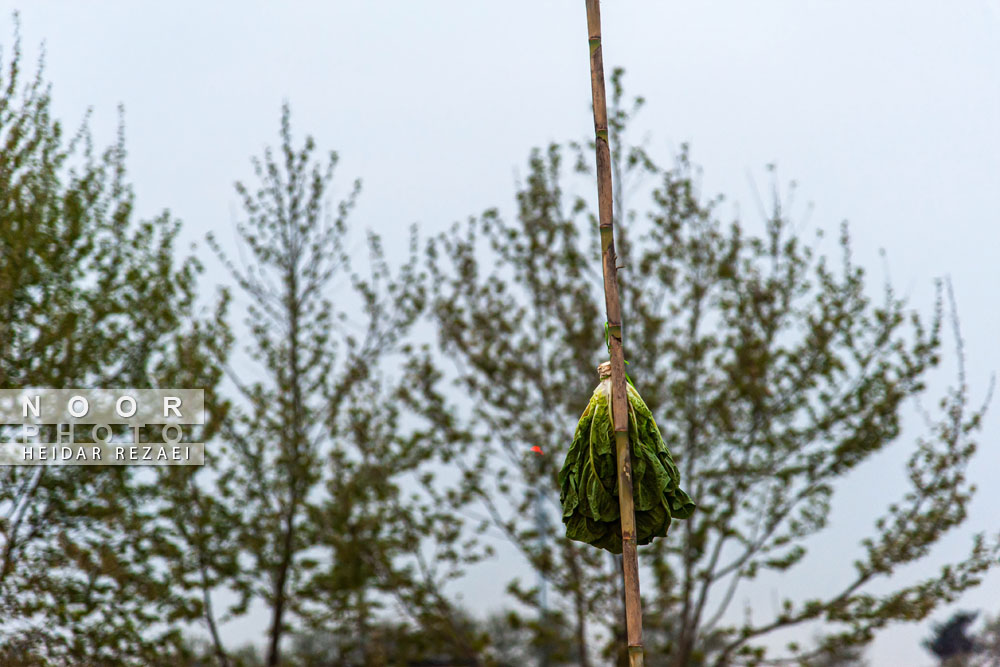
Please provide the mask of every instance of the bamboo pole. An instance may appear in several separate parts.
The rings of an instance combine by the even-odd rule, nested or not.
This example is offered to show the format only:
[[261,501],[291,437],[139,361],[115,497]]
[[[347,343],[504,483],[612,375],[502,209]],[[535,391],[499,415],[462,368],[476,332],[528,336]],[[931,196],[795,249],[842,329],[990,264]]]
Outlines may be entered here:
[[623,562],[626,622],[629,660],[630,667],[642,667],[643,661],[641,609],[636,544],[631,462],[628,438],[628,413],[622,337],[622,322],[617,280],[616,256],[614,246],[612,180],[602,53],[599,0],[586,0],[596,151],[599,221],[611,367],[611,397],[617,456],[618,483],[623,546]]

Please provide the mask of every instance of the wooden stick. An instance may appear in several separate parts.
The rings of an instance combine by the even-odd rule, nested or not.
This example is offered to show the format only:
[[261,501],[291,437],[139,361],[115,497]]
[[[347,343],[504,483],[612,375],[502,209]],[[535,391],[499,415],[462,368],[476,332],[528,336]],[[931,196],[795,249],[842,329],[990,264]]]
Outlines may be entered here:
[[643,667],[642,622],[636,544],[631,462],[628,438],[628,410],[622,341],[622,322],[617,280],[616,257],[614,246],[612,181],[601,38],[599,0],[586,0],[590,55],[593,106],[595,127],[599,220],[611,367],[611,402],[617,452],[618,483],[622,534],[626,624],[630,667]]

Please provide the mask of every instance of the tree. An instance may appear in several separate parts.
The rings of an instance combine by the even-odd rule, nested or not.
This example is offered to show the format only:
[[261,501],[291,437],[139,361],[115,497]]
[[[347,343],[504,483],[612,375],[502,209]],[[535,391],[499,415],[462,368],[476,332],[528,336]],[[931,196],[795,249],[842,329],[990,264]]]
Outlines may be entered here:
[[923,647],[935,655],[940,660],[940,664],[949,667],[997,667],[1000,663],[1000,616],[991,618],[987,617],[979,630],[971,633],[971,628],[980,612],[957,611],[946,622],[932,625],[932,636],[922,642]]
[[[208,240],[246,299],[246,357],[225,366],[236,392],[221,424],[221,443],[213,474],[196,476],[170,472],[157,480],[163,505],[159,547],[185,596],[183,607],[201,615],[212,639],[215,660],[221,665],[236,664],[217,628],[222,620],[245,613],[252,603],[262,603],[270,615],[265,663],[281,665],[284,639],[333,634],[340,659],[363,665],[378,664],[379,636],[390,604],[410,623],[440,647],[474,655],[483,640],[471,634],[443,595],[442,586],[461,573],[461,564],[477,558],[470,543],[458,544],[457,520],[443,511],[431,467],[438,454],[420,434],[408,432],[394,397],[405,391],[421,368],[404,364],[405,336],[425,305],[425,279],[418,273],[415,234],[411,239],[410,259],[395,271],[388,265],[379,236],[368,234],[367,276],[352,268],[356,260],[347,243],[348,217],[360,189],[358,181],[337,207],[328,207],[337,154],[318,161],[311,136],[298,148],[293,143],[289,106],[283,106],[279,149],[253,161],[257,186],[237,185],[245,216],[236,229],[249,260],[237,265],[211,235]],[[229,589],[239,600],[220,613],[211,603],[214,592]]]
[[924,647],[938,657],[942,664],[951,665],[962,659],[968,657],[976,651],[976,640],[968,634],[969,627],[977,618],[978,612],[960,612],[955,613],[946,623],[935,625],[933,637],[923,642]]
[[977,646],[980,648],[984,666],[987,667],[1000,667],[1000,615],[986,618],[983,627],[976,635]]
[[[657,181],[644,217],[623,198],[617,203],[619,260],[629,373],[659,424],[699,510],[664,539],[642,548],[645,627],[661,644],[647,644],[650,665],[662,654],[674,665],[757,664],[770,655],[758,640],[777,630],[822,620],[825,630],[812,647],[791,644],[787,657],[802,661],[866,645],[880,628],[893,621],[916,621],[976,583],[996,559],[997,545],[977,535],[968,557],[923,580],[876,594],[870,585],[923,558],[940,537],[963,521],[973,489],[964,476],[984,409],[970,410],[964,375],[940,401],[941,413],[910,447],[906,468],[911,488],[875,519],[874,533],[861,543],[853,574],[833,596],[788,598],[773,618],[736,621],[727,610],[741,584],[766,572],[785,572],[804,562],[806,539],[824,529],[836,481],[899,438],[904,403],[925,393],[925,381],[941,358],[943,300],[928,317],[910,311],[886,284],[879,304],[869,294],[864,270],[853,263],[847,227],[840,229],[840,257],[834,262],[796,233],[779,196],[775,196],[760,236],[739,221],[721,222],[718,198],[704,199],[685,148],[670,168],[659,167],[644,150],[623,144],[627,122],[641,103],[625,108],[619,70],[613,78],[614,102],[610,120],[618,194],[628,192],[640,176]],[[498,528],[550,585],[552,604],[572,619],[583,665],[591,636],[617,637],[622,627],[618,574],[597,550],[564,540],[558,521],[549,522],[548,540],[540,540],[531,509],[538,488],[547,489],[552,515],[559,511],[555,475],[580,412],[597,380],[595,368],[605,353],[600,305],[597,224],[585,201],[568,199],[563,190],[565,147],[533,152],[512,222],[493,209],[433,239],[427,249],[432,311],[447,369],[429,376],[413,408],[428,416],[454,446],[466,494],[477,497],[489,515],[480,529]],[[536,591],[514,582],[511,591],[523,604],[537,609]],[[534,444],[547,454],[541,467],[528,458]],[[588,162],[577,149],[577,168],[588,171]],[[624,657],[613,642],[606,651]]]
[[574,628],[565,616],[555,611],[538,619],[526,619],[516,612],[509,610],[504,612],[493,612],[486,619],[484,626],[489,635],[490,647],[486,654],[500,667],[512,667],[529,664],[547,665],[551,667],[566,665],[579,665],[580,655],[576,652],[573,638]]
[[[126,179],[124,133],[120,124],[117,143],[96,154],[86,123],[70,136],[51,115],[51,92],[41,62],[33,78],[25,80],[17,30],[12,50],[0,74],[0,321],[0,387],[163,387],[173,379],[201,374],[204,343],[222,333],[215,317],[205,317],[196,306],[198,263],[192,258],[177,258],[174,246],[180,223],[165,212],[152,220],[139,221],[134,214],[134,195]],[[172,594],[138,526],[144,522],[144,483],[137,469],[129,467],[8,467],[0,469],[0,646],[5,664],[148,664],[177,645],[178,638],[159,611]],[[184,386],[214,388],[211,382]]]

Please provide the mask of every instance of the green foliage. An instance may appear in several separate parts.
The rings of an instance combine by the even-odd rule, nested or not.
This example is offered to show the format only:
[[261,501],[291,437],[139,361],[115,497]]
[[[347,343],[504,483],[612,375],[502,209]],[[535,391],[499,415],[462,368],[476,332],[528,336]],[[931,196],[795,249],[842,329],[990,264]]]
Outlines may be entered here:
[[[392,271],[377,235],[369,235],[365,271],[353,271],[345,225],[360,185],[332,211],[327,205],[337,155],[315,161],[313,140],[294,148],[287,106],[282,117],[280,154],[253,161],[260,187],[237,186],[247,216],[237,228],[253,264],[238,269],[210,238],[246,298],[247,345],[238,363],[228,357],[235,339],[227,324],[228,290],[208,317],[195,313],[197,262],[174,260],[174,243],[180,224],[166,214],[147,222],[134,222],[132,193],[125,180],[123,134],[106,152],[95,156],[85,125],[69,139],[49,113],[50,99],[41,71],[24,87],[17,44],[0,86],[0,306],[0,380],[3,386],[173,386],[206,388],[210,419],[199,439],[212,441],[205,468],[5,468],[0,476],[0,604],[3,610],[1,655],[45,664],[176,665],[208,660],[228,667],[255,664],[251,654],[227,647],[221,625],[261,602],[272,614],[264,663],[279,664],[284,637],[338,633],[338,652],[364,664],[378,664],[389,605],[407,615],[398,632],[401,656],[446,649],[452,655],[474,655],[486,640],[449,604],[442,589],[481,555],[441,498],[447,487],[435,481],[435,452],[426,436],[405,429],[397,398],[419,384],[420,366],[393,365],[402,372],[386,373],[385,362],[409,347],[403,338],[425,305],[424,279],[417,271],[413,233],[410,262]],[[209,631],[209,643],[194,648],[181,635],[192,621]],[[236,391],[232,399],[215,389],[225,378]],[[221,607],[216,597],[224,591],[237,602]]]
[[[997,543],[977,535],[967,557],[917,582],[883,581],[906,565],[921,561],[940,538],[963,521],[973,489],[965,478],[983,411],[970,409],[964,374],[944,398],[925,435],[910,440],[906,468],[910,488],[893,502],[856,551],[856,572],[828,596],[792,590],[772,618],[741,622],[729,607],[744,583],[768,571],[782,573],[799,566],[809,558],[807,539],[825,529],[837,482],[900,438],[903,406],[925,393],[926,381],[942,357],[942,298],[929,317],[910,311],[886,284],[881,302],[872,299],[864,270],[853,263],[846,225],[841,230],[836,260],[820,253],[821,235],[813,243],[796,232],[777,194],[759,234],[740,221],[721,221],[720,198],[704,198],[685,149],[667,169],[624,141],[627,122],[643,102],[624,107],[620,72],[615,72],[610,126],[614,158],[616,226],[626,350],[631,378],[653,413],[698,510],[678,530],[640,550],[650,655],[668,655],[674,664],[758,664],[773,657],[802,661],[851,652],[891,622],[918,620],[978,582],[997,557]],[[550,526],[542,540],[531,510],[540,491],[556,510],[559,485],[554,464],[568,450],[581,405],[590,397],[589,377],[603,354],[597,222],[584,199],[568,199],[563,190],[565,147],[532,152],[512,221],[491,210],[435,238],[426,251],[433,284],[432,305],[444,358],[455,361],[414,403],[454,443],[455,461],[463,472],[465,493],[456,500],[478,499],[489,515],[483,531],[498,529],[550,584],[552,607],[573,619],[576,643],[585,664],[589,633],[596,626],[620,641],[623,620],[617,574],[594,549],[576,547]],[[826,623],[812,647],[797,645],[782,657],[759,641],[774,631],[811,622]],[[639,184],[650,184],[651,198],[641,215],[625,198]],[[587,145],[570,144],[576,167],[591,179]],[[515,581],[511,590],[520,602],[537,607],[537,597]],[[548,454],[539,466],[527,457],[532,444]]]
[[[203,373],[207,341],[219,339],[224,300],[214,316],[204,317],[195,307],[198,265],[193,259],[177,259],[174,246],[180,223],[165,212],[153,220],[135,220],[133,192],[126,180],[124,138],[121,128],[116,143],[96,154],[86,124],[69,137],[51,114],[51,99],[41,63],[32,79],[23,77],[19,38],[15,42],[0,75],[0,328],[0,387],[13,388],[36,386],[62,388],[176,386],[214,388],[210,374]],[[144,527],[148,518],[144,482],[138,468],[54,467],[6,467],[0,470],[0,647],[6,664],[149,664],[152,657],[169,651],[178,641],[176,630],[162,625],[161,607],[174,597]]]
[[[614,429],[611,416],[611,380],[605,378],[595,390],[581,418],[558,478],[566,536],[618,554],[622,553],[622,544]],[[694,504],[685,492],[679,488],[680,475],[662,438],[650,411],[631,384],[627,384],[629,407],[628,431],[632,469],[637,545],[649,544],[655,537],[666,537],[672,518],[687,519],[694,510]]]
[[[399,365],[400,353],[409,348],[404,338],[425,304],[425,285],[416,265],[416,235],[411,235],[411,258],[395,271],[388,265],[379,236],[368,234],[367,276],[352,268],[357,262],[347,243],[347,220],[361,188],[357,181],[339,205],[328,206],[338,155],[317,159],[311,136],[298,148],[293,141],[289,107],[283,106],[279,148],[253,160],[257,186],[236,183],[245,216],[236,228],[249,260],[237,266],[211,235],[208,241],[228,269],[246,304],[246,347],[238,363],[218,358],[236,392],[220,426],[221,444],[209,473],[167,472],[158,479],[162,526],[160,547],[186,600],[176,613],[186,619],[195,610],[210,632],[215,660],[224,665],[237,661],[218,629],[222,623],[262,604],[270,616],[264,663],[283,664],[286,639],[333,635],[339,662],[377,665],[388,605],[401,609],[410,621],[401,631],[410,643],[417,627],[421,641],[472,655],[482,642],[464,626],[441,592],[448,581],[461,575],[462,565],[477,559],[474,544],[463,539],[458,520],[443,510],[433,480],[436,451],[425,437],[406,429],[397,396],[409,390],[419,369]],[[211,601],[221,590],[236,594],[236,602],[220,610]]]

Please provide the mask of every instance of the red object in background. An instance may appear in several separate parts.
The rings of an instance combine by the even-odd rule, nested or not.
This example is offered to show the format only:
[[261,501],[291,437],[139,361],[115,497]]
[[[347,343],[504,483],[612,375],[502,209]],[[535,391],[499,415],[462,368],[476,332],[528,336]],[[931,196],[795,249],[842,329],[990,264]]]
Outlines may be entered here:
[[540,455],[544,454],[542,450],[539,446],[535,445],[536,446],[532,446],[531,451],[532,451]]

